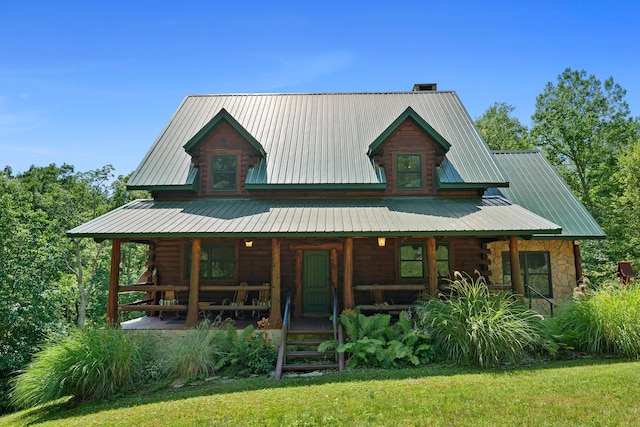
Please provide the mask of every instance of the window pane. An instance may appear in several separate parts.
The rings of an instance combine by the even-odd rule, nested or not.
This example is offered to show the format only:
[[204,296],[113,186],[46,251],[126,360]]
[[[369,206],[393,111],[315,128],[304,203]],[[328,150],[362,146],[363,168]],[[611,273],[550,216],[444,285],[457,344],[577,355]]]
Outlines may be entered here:
[[211,174],[212,190],[222,191],[221,190],[227,191],[236,189],[237,185],[236,181],[237,179],[237,156],[213,156],[211,162]]
[[415,154],[408,155],[396,155],[396,188],[401,189],[418,189],[422,187],[422,168],[421,155]]
[[400,247],[400,278],[424,278],[424,261],[423,257],[424,251],[424,244],[402,244]]
[[[528,281],[527,285],[546,297],[551,297],[551,293],[549,279],[548,275],[528,275]],[[539,297],[539,296],[532,293],[531,297],[534,298]]]
[[450,277],[450,267],[449,250],[449,246],[445,244],[437,245],[436,252],[436,261],[437,267],[438,277]]
[[530,274],[547,274],[549,271],[548,253],[542,252],[530,252],[526,254],[527,264],[527,272]]
[[423,269],[423,265],[422,261],[402,261],[400,267],[400,272],[401,278],[424,278]]

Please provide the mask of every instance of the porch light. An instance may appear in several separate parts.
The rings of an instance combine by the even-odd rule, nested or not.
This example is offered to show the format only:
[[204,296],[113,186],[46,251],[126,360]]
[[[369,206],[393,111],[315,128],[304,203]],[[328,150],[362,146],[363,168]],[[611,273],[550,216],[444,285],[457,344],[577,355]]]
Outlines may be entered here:
[[253,245],[253,240],[249,239],[245,239],[244,241],[246,249],[247,248],[251,248]]
[[378,246],[380,247],[384,247],[386,244],[386,238],[384,237],[378,237]]

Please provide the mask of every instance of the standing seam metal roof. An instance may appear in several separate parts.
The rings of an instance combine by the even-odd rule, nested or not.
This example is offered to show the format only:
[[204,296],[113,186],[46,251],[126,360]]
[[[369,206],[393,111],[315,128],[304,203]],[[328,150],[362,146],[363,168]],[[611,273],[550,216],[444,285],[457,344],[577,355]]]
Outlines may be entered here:
[[196,199],[188,201],[167,201],[137,200],[71,230],[68,234],[75,237],[122,238],[201,235],[199,236],[234,236],[325,235],[330,234],[340,236],[367,235],[411,236],[424,235],[529,235],[539,233],[560,233],[559,226],[501,198],[487,197],[483,198],[400,198],[360,199]]
[[410,107],[452,145],[446,156],[446,163],[454,172],[438,174],[442,182],[503,185],[507,180],[494,161],[490,151],[475,128],[471,119],[454,92],[435,92],[284,94],[199,95],[186,97],[129,180],[129,186],[136,187],[180,186],[186,183],[190,166],[190,157],[182,147],[217,114],[224,109],[263,146],[267,154],[265,179],[267,184],[376,184],[380,181],[367,154],[369,146],[394,120]]
[[578,199],[574,195],[551,165],[539,151],[495,151],[494,155],[496,160],[510,178],[509,188],[491,189],[485,193],[489,195],[500,195],[532,212],[560,225],[562,229],[562,235],[552,237],[570,239],[593,238],[604,238],[605,234],[591,215]]

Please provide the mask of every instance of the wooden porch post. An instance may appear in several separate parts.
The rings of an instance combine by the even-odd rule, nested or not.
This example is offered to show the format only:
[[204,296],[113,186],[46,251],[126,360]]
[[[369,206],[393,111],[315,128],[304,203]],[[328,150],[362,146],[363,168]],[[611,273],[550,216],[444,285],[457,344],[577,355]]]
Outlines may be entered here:
[[[337,250],[333,248],[330,251],[330,266],[331,288],[331,297],[332,305],[334,300],[334,296],[337,291],[338,283],[338,263]],[[338,308],[338,312],[340,312],[339,307]]]
[[121,253],[121,241],[118,239],[112,239],[112,247],[111,260],[109,285],[107,303],[107,324],[113,326],[118,326],[118,291],[120,271]]
[[295,251],[295,269],[296,267],[295,275],[295,286],[293,302],[294,310],[294,316],[302,316],[302,311],[303,297],[302,292],[303,270],[303,252],[300,248]]
[[429,290],[430,295],[437,296],[438,288],[437,264],[436,259],[436,238],[433,236],[428,236],[427,239],[426,256],[427,254],[427,267]]
[[272,286],[271,297],[270,322],[271,328],[282,328],[281,298],[281,276],[280,261],[281,257],[280,250],[280,241],[276,238],[272,238],[272,248],[271,281]]
[[583,275],[581,255],[580,242],[575,240],[573,244],[574,259],[576,274],[576,283],[578,284],[583,283]]
[[345,239],[344,250],[344,277],[343,304],[345,309],[351,309],[355,307],[353,288],[353,238],[349,237]]
[[201,239],[197,238],[192,240],[191,251],[190,285],[189,292],[189,298],[187,316],[185,324],[186,327],[192,327],[196,325],[198,320],[199,285],[200,264],[201,250]]
[[524,287],[521,276],[520,271],[520,265],[518,248],[518,244],[517,242],[518,236],[513,236],[509,236],[509,243],[510,265],[511,280],[512,286],[512,292],[519,295],[524,296]]

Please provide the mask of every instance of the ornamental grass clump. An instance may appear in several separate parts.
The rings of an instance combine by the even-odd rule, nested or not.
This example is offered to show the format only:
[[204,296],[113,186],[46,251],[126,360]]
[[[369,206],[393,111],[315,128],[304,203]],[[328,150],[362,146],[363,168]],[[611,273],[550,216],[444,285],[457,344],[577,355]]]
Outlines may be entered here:
[[524,306],[523,302],[508,292],[490,292],[482,277],[475,280],[456,272],[456,279],[450,283],[451,295],[449,299],[427,299],[418,304],[416,311],[423,327],[427,329],[439,355],[443,359],[463,364],[471,364],[485,367],[508,363],[515,363],[523,359],[529,350],[541,347],[544,342],[542,331],[542,316]]
[[640,285],[623,286],[616,284],[607,284],[594,290],[584,285],[575,294],[574,300],[562,307],[553,319],[552,324],[559,340],[570,347],[576,350],[598,355],[612,355],[636,358],[640,357]]
[[119,329],[108,328],[100,330],[76,330],[66,337],[51,343],[38,353],[24,371],[15,378],[12,399],[16,407],[29,407],[72,395],[78,401],[103,399],[111,396],[124,387],[134,383],[145,350],[138,341]]
[[225,364],[225,354],[216,341],[216,335],[219,331],[219,325],[213,325],[208,321],[203,321],[194,328],[187,330],[184,334],[175,336],[170,339],[162,356],[164,359],[170,376],[174,378],[189,379],[205,378],[210,375],[215,373]]

